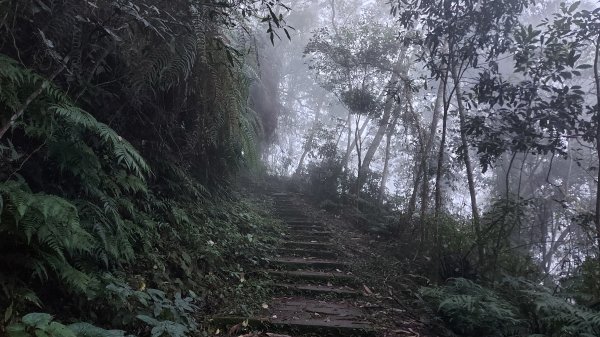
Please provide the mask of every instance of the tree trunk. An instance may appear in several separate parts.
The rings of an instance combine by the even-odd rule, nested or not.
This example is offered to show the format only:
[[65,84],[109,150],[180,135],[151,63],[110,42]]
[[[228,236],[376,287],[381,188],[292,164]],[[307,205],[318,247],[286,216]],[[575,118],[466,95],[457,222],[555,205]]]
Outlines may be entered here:
[[[341,168],[343,168],[347,169],[347,167],[349,160],[354,148],[353,144],[355,143],[355,139],[353,139],[352,130],[351,132],[351,127],[350,125],[349,127],[347,146],[346,151],[341,163]],[[359,133],[359,137],[362,137],[370,120],[367,116],[365,121],[360,128]],[[352,123],[351,120],[351,116],[349,112],[349,117],[348,121],[349,125]]]
[[596,195],[596,204],[595,217],[596,233],[598,249],[600,250],[600,179],[600,72],[599,68],[600,54],[600,34],[596,41],[594,63],[594,74],[597,103],[596,106],[596,139],[597,161],[598,167],[597,172],[597,182],[596,186],[597,190]]
[[482,236],[480,225],[480,217],[477,203],[476,190],[472,166],[469,154],[469,149],[465,127],[465,111],[462,99],[462,94],[458,72],[458,71],[454,65],[452,68],[452,75],[455,87],[455,95],[459,114],[460,132],[461,143],[463,150],[463,158],[466,170],[467,177],[470,196],[472,213],[475,232],[477,237],[477,246],[480,263],[483,263],[484,256],[484,252]]
[[[366,153],[361,167],[358,173],[357,180],[357,194],[364,185],[366,181],[366,175],[368,172],[370,164],[375,154],[381,143],[391,117],[395,100],[392,95],[387,95],[384,106],[383,114],[381,118],[380,123],[374,138],[369,147]],[[392,87],[406,75],[407,67],[404,66],[405,50],[403,49],[398,60],[394,66],[393,74],[388,82],[388,87]]]
[[[360,172],[362,168],[362,139],[360,136],[359,132],[360,132],[359,128],[360,122],[360,115],[357,115],[356,120],[354,142],[355,140],[355,146],[357,154],[357,163],[358,171]],[[360,188],[359,189],[357,184],[356,187],[355,185],[356,191],[355,195],[358,197],[359,196]],[[357,183],[358,185],[358,180]]]
[[388,127],[386,138],[386,144],[384,164],[380,186],[378,196],[378,203],[380,207],[383,206],[383,200],[384,198],[389,171],[389,163],[391,148],[391,139],[395,129],[396,123],[396,118]]
[[442,95],[443,103],[442,132],[438,154],[438,159],[436,172],[435,189],[435,197],[434,199],[435,203],[434,214],[435,218],[438,218],[441,211],[442,202],[441,185],[442,173],[444,161],[445,147],[446,142],[447,126],[447,120],[449,107],[449,103],[447,100],[446,84],[448,79],[446,73],[446,77],[440,85],[444,86],[443,87],[443,93]]
[[324,101],[324,97],[321,97],[315,111],[315,115],[312,127],[308,138],[304,146],[304,150],[301,156],[297,167],[295,171],[294,175],[299,175],[304,164],[305,159],[307,155],[311,150],[315,135],[318,130],[318,124],[320,120],[321,110]]
[[422,167],[420,164],[420,159],[415,162],[415,175],[413,184],[413,188],[409,202],[407,213],[407,217],[410,222],[415,211],[418,192],[420,186],[422,174]]
[[438,89],[433,111],[432,121],[430,125],[429,132],[425,146],[424,152],[421,159],[421,164],[423,175],[423,180],[421,198],[421,217],[423,219],[429,207],[429,180],[428,176],[430,159],[432,155],[432,150],[439,121],[439,111],[442,105],[443,93],[443,86],[441,82]]

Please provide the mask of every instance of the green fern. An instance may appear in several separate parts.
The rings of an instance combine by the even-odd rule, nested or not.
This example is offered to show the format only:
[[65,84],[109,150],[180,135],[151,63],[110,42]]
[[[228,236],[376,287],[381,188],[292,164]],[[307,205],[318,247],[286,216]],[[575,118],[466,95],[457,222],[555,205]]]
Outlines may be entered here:
[[518,317],[518,309],[493,292],[465,279],[451,279],[447,285],[437,288],[424,288],[420,290],[426,301],[437,307],[438,312],[455,331],[470,336],[506,336],[508,331],[521,329],[523,322]]
[[13,181],[0,184],[0,193],[3,206],[0,210],[0,222],[1,245],[3,253],[0,257],[0,263],[2,270],[23,276],[29,274],[42,281],[46,281],[51,273],[55,275],[71,289],[76,292],[83,293],[92,291],[96,283],[95,278],[72,266],[72,259],[89,254],[94,246],[92,236],[81,227],[77,210],[75,206],[66,200],[55,196],[38,193],[33,193],[22,183]]
[[573,303],[569,303],[569,299],[558,296],[547,289],[524,279],[506,277],[496,289],[488,289],[464,279],[454,279],[442,287],[422,289],[423,298],[429,303],[436,306],[438,312],[448,323],[456,331],[472,336],[484,335],[489,336],[543,336],[547,337],[588,336],[598,336],[600,332],[600,312]]
[[52,315],[45,313],[30,313],[22,317],[20,323],[11,324],[7,327],[8,337],[38,337],[42,336],[47,337],[125,337],[125,332],[121,330],[106,330],[88,323],[81,322],[72,324],[67,326],[53,320]]

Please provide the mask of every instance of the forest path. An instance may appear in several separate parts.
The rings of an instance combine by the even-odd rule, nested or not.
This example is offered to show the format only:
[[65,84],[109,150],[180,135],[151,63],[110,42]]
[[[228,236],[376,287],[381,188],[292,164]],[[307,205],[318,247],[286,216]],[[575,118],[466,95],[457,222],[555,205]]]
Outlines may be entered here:
[[284,242],[271,260],[271,268],[267,271],[275,281],[274,285],[280,295],[273,298],[269,310],[269,318],[271,322],[285,332],[294,332],[300,334],[315,334],[333,336],[364,336],[373,335],[374,331],[366,315],[355,300],[363,294],[358,290],[361,283],[349,270],[349,265],[344,259],[339,247],[332,240],[332,229],[326,224],[312,219],[301,206],[294,203],[295,197],[287,193],[274,193],[275,212],[286,224],[286,234]]
[[334,228],[309,216],[302,205],[295,203],[295,194],[278,192],[270,194],[274,201],[275,215],[284,221],[285,227],[284,240],[269,260],[269,268],[263,271],[274,281],[271,285],[274,294],[267,306],[257,317],[220,319],[220,323],[230,331],[230,335],[234,335],[239,328],[241,320],[253,330],[268,331],[270,336],[279,336],[272,333],[294,336],[328,336],[332,337],[353,336],[376,336],[375,330],[368,320],[368,315],[363,309],[364,303],[359,299],[363,296],[362,285],[359,279],[352,274],[339,245],[332,239]]

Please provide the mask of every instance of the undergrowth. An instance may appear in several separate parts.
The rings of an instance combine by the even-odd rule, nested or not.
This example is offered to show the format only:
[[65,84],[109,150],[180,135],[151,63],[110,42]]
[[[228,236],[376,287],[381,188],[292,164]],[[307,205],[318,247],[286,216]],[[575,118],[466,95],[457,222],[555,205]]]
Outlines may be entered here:
[[250,271],[259,268],[279,235],[278,223],[270,218],[268,201],[236,193],[235,178],[242,171],[258,171],[258,145],[264,137],[263,119],[271,118],[250,103],[250,87],[255,84],[262,95],[269,95],[261,84],[256,41],[247,42],[246,12],[265,17],[264,23],[275,29],[284,23],[268,14],[265,2],[237,2],[219,9],[183,1],[98,1],[58,0],[54,1],[0,1],[0,139],[0,334],[14,337],[135,336],[172,337],[198,335],[205,327],[205,318],[219,310],[244,314],[256,310],[268,292]]
[[459,278],[449,280],[444,286],[420,289],[423,299],[430,304],[435,314],[440,316],[454,331],[466,336],[510,336],[555,337],[580,336],[590,337],[600,335],[600,312],[577,302],[572,295],[560,293],[554,293],[549,289],[521,278],[507,277],[490,287],[485,287],[468,280]]

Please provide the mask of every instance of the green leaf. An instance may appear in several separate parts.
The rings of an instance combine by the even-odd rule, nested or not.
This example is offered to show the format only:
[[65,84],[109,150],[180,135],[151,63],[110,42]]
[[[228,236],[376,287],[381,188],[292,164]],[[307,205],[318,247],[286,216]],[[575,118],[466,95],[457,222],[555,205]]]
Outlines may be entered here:
[[50,314],[44,313],[30,313],[22,317],[22,322],[27,325],[30,326],[37,328],[41,328],[46,326],[52,321],[52,317]]
[[69,329],[69,328],[62,324],[57,322],[51,322],[49,326],[46,330],[53,337],[77,337],[74,332]]
[[68,326],[69,329],[74,332],[77,337],[125,337],[125,331],[119,330],[106,330],[88,323],[84,322],[78,322],[80,323],[75,323]]
[[22,324],[11,324],[13,325],[9,325],[6,329],[6,333],[7,332],[9,337],[30,337],[30,334],[26,332],[26,327]]
[[[6,310],[4,314],[4,322],[8,322],[12,316],[13,310],[13,304],[15,303],[11,303],[7,309]],[[0,207],[1,205],[1,201],[2,199],[0,197]],[[0,215],[1,213],[1,207],[0,209]]]
[[35,336],[38,337],[50,337],[44,330],[36,329],[34,332]]
[[137,318],[148,324],[152,326],[155,326],[159,324],[159,321],[149,316],[145,315],[137,315],[136,318]]
[[580,5],[580,1],[577,1],[575,2],[569,7],[568,12],[571,13]]
[[567,71],[563,72],[560,72],[560,76],[564,77],[562,78],[570,79],[572,78],[572,74],[570,72],[566,72]]

